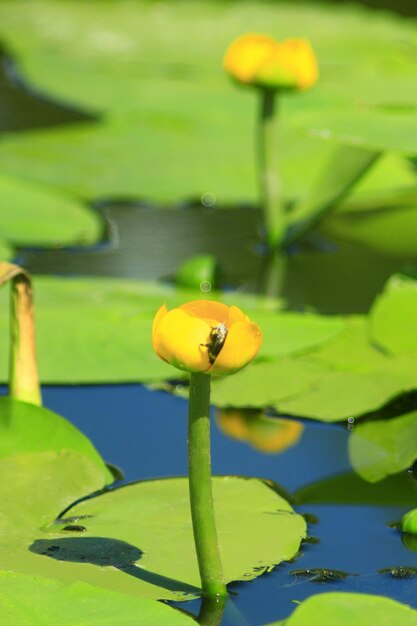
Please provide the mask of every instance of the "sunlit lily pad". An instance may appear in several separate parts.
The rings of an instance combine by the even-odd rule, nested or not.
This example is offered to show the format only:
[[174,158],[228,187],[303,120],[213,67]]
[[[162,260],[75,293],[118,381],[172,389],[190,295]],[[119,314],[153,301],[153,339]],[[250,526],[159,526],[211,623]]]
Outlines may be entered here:
[[[16,57],[19,69],[37,90],[94,113],[105,114],[97,123],[4,137],[0,149],[0,162],[4,172],[56,186],[90,199],[106,196],[143,197],[173,202],[211,192],[221,202],[257,199],[255,172],[249,155],[253,153],[252,124],[255,112],[255,95],[236,88],[225,76],[220,63],[225,49],[233,38],[248,30],[268,31],[281,39],[298,33],[311,39],[319,58],[321,80],[310,93],[284,99],[282,109],[284,130],[282,164],[286,194],[290,200],[305,195],[324,167],[330,147],[322,138],[373,148],[393,147],[407,152],[417,149],[413,135],[416,100],[413,87],[415,72],[413,26],[401,18],[356,9],[246,2],[233,11],[221,3],[199,2],[190,7],[188,2],[132,3],[106,2],[105,6],[45,0],[24,3],[25,10],[16,10],[15,2],[3,2],[0,7],[0,32],[8,48]],[[340,129],[340,118],[345,119],[347,111],[350,117],[348,132]],[[395,174],[390,170],[391,188],[399,183]],[[300,153],[303,159],[303,177],[299,176]],[[192,153],[192,161],[177,157]]]
[[378,409],[394,397],[417,387],[417,380],[412,367],[413,358],[387,359],[377,367],[368,371],[343,370],[338,370],[315,361],[313,352],[313,358],[303,357],[290,357],[275,361],[255,364],[229,378],[219,381],[214,385],[212,398],[215,405],[219,407],[271,407],[280,413],[332,422],[359,416]]
[[[417,148],[410,138],[414,127],[411,108],[416,106],[413,78],[415,73],[413,26],[400,18],[351,8],[335,9],[294,5],[271,5],[267,3],[245,3],[232,13],[228,6],[216,3],[194,3],[191,8],[188,2],[149,4],[145,2],[123,5],[123,11],[117,2],[83,5],[76,1],[62,3],[49,0],[25,3],[25,11],[17,11],[13,2],[1,3],[1,34],[9,48],[16,53],[24,73],[40,90],[93,111],[117,114],[138,113],[161,124],[190,123],[205,109],[205,118],[215,118],[222,107],[224,94],[235,89],[226,81],[221,68],[221,58],[229,42],[238,35],[248,30],[270,32],[281,39],[299,33],[311,39],[318,55],[322,78],[315,90],[303,98],[288,100],[288,108],[295,119],[309,129],[342,134],[341,141],[370,142],[376,132],[377,143],[383,147],[393,136],[401,149]],[[337,109],[352,116],[350,132],[341,129]],[[326,122],[322,128],[316,119],[320,109],[324,110]],[[236,97],[236,112],[243,98],[239,93]],[[203,97],[205,90],[211,98],[209,107]],[[399,119],[395,135],[391,129]],[[190,92],[199,95],[189,99]],[[173,20],[178,27],[172,29]]]
[[[152,321],[156,311],[164,301],[170,307],[201,297],[201,292],[172,289],[158,284],[114,279],[80,279],[37,277],[34,282],[36,309],[37,341],[41,382],[116,382],[151,381],[172,378],[173,370],[156,356],[152,348],[151,337]],[[263,311],[263,300],[251,295],[230,294],[213,294],[213,298],[240,306],[246,311]],[[3,353],[7,354],[9,312],[7,288],[0,291],[0,345]],[[7,376],[5,359],[0,365],[1,378],[6,381]],[[330,332],[334,332],[338,325],[330,324]]]
[[390,474],[394,474],[410,467],[417,457],[417,411],[388,420],[372,420],[362,424],[358,424],[349,438],[349,456],[354,470],[365,479],[372,482],[378,481]]
[[[290,617],[285,620],[285,626],[311,626],[317,624],[321,626],[368,626],[373,623],[382,626],[417,626],[417,611],[409,606],[386,597],[366,594],[332,592],[334,593],[322,593],[311,597],[301,603]],[[268,626],[277,626],[283,622],[277,622]]]
[[24,626],[54,626],[58,625],[63,626],[108,626],[112,624],[119,626],[171,626],[191,626],[196,623],[192,618],[179,611],[157,602],[112,591],[100,589],[84,583],[75,582],[69,585],[51,579],[0,571],[0,620],[5,624]]
[[85,245],[96,243],[102,234],[103,226],[99,217],[93,211],[76,199],[42,185],[28,183],[23,175],[21,179],[1,174],[0,179],[0,192],[4,209],[0,214],[0,235],[9,242],[20,245],[41,246]]
[[88,438],[63,417],[45,408],[32,404],[15,400],[3,396],[0,400],[0,459],[27,453],[31,454],[39,452],[56,452],[60,453],[71,450],[87,457],[95,464],[98,472],[103,477],[95,488],[100,488],[106,483],[114,482],[112,476],[98,453]]
[[[117,573],[122,585],[127,577],[133,579],[138,593],[147,597],[174,599],[185,599],[199,594],[200,581],[194,547],[189,506],[188,479],[181,478],[140,482],[115,490],[76,505],[68,513],[72,518],[86,516],[83,523],[87,529],[83,536],[65,536],[61,533],[38,539],[31,549],[46,553],[51,544],[59,547],[51,557],[72,566],[75,562],[80,575],[90,567],[88,563],[99,564],[114,563],[118,569]],[[259,480],[235,477],[215,477],[213,483],[216,518],[225,578],[227,582],[235,580],[251,580],[279,562],[293,557],[298,551],[301,539],[305,536],[306,523],[272,487]]]
[[376,300],[370,314],[370,328],[372,340],[384,350],[397,354],[417,352],[417,327],[416,323],[417,313],[417,282],[404,276],[393,276],[387,284],[383,292]]

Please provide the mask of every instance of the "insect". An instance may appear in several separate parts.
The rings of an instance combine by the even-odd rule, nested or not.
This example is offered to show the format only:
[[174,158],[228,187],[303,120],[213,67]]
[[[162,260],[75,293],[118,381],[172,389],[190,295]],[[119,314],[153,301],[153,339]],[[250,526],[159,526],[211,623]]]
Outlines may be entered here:
[[209,343],[200,345],[208,347],[208,355],[210,363],[213,364],[215,360],[219,354],[223,346],[226,339],[228,333],[228,329],[225,323],[221,322],[216,326],[212,328],[209,339],[210,339]]

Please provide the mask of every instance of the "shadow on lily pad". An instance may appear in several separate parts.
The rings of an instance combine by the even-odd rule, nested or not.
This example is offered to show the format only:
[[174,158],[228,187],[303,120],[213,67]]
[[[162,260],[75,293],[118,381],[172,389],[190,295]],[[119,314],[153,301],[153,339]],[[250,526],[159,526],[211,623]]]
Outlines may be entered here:
[[78,536],[52,539],[37,539],[30,546],[30,551],[40,555],[47,556],[56,560],[77,563],[87,563],[103,567],[113,567],[129,575],[133,576],[153,585],[172,591],[180,591],[199,595],[200,589],[179,581],[140,568],[137,562],[142,556],[142,550],[126,542],[115,539],[99,537],[82,537]]

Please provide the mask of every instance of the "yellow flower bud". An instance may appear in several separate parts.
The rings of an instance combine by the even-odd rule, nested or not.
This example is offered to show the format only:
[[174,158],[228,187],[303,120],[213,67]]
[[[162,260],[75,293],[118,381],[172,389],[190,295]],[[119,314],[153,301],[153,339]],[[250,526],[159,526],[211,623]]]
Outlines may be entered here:
[[257,324],[251,321],[238,307],[207,300],[195,300],[168,311],[166,305],[161,306],[154,318],[152,333],[153,348],[159,357],[179,369],[194,372],[222,375],[230,374],[241,369],[256,356],[262,341],[262,334]]
[[306,40],[293,38],[279,42],[267,35],[252,33],[248,33],[238,38],[229,46],[224,58],[224,68],[234,79],[243,84],[269,89],[304,90],[309,88],[315,84],[319,74],[316,59],[310,43]]

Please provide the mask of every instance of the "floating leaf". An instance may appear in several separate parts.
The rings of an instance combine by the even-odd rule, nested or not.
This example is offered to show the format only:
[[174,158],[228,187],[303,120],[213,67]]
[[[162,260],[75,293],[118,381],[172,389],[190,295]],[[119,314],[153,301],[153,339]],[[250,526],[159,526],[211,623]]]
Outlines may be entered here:
[[167,626],[191,626],[196,623],[192,618],[161,603],[112,591],[100,589],[83,583],[64,584],[55,580],[8,572],[0,572],[0,620],[5,624],[24,626],[57,626],[72,626],[76,625],[91,626],[159,626],[163,624]]
[[[89,516],[85,521],[86,531],[83,536],[70,538],[57,535],[37,541],[31,549],[43,552],[48,551],[48,545],[58,546],[52,557],[61,561],[80,563],[77,567],[79,574],[88,569],[88,563],[102,564],[105,557],[118,563],[119,579],[134,577],[137,593],[151,598],[186,599],[199,594],[200,578],[195,554],[189,505],[188,479],[180,478],[139,482],[107,493],[76,505],[67,513],[73,517]],[[269,486],[260,480],[234,477],[214,477],[213,484],[216,517],[225,581],[251,580],[279,562],[293,557],[297,552],[306,528],[304,519],[293,511],[290,505]],[[125,556],[121,549],[125,545]]]
[[366,372],[335,370],[306,357],[284,358],[278,361],[257,363],[231,377],[220,381],[213,385],[212,402],[219,407],[271,407],[280,413],[323,420],[328,422],[339,421],[354,416],[359,416],[379,408],[394,397],[417,387],[417,382],[412,366],[413,358],[387,359],[379,367]]
[[376,300],[370,313],[370,323],[371,339],[383,349],[395,354],[417,352],[417,328],[415,322],[417,315],[417,281],[398,275],[389,280],[383,292]]
[[[311,597],[301,603],[285,621],[285,626],[312,626],[312,624],[320,624],[320,626],[361,626],[369,626],[369,624],[377,624],[381,626],[417,626],[417,612],[409,606],[386,597],[366,594],[332,592],[334,593],[322,593]],[[277,626],[283,622],[276,622],[268,626]]]
[[27,182],[24,178],[20,179],[1,174],[0,179],[0,193],[5,210],[0,213],[0,232],[2,237],[8,241],[18,245],[43,246],[87,245],[97,242],[101,235],[103,227],[100,218],[88,208],[77,200],[44,186]]
[[349,457],[355,471],[366,480],[373,482],[379,481],[390,474],[394,474],[411,466],[417,456],[417,411],[388,420],[373,420],[356,426],[349,439]]
[[0,401],[0,458],[12,457],[20,454],[52,451],[60,453],[64,451],[72,450],[85,456],[94,463],[98,471],[102,476],[102,483],[98,484],[96,488],[102,487],[107,482],[113,482],[112,476],[93,445],[83,434],[64,418],[57,414],[42,407],[4,397]]
[[[34,280],[36,310],[37,342],[41,382],[103,382],[154,381],[172,377],[172,369],[157,357],[152,349],[151,338],[152,320],[157,309],[166,301],[169,308],[187,301],[201,297],[201,292],[174,289],[156,284],[119,279],[80,279],[39,277]],[[240,306],[246,311],[263,311],[263,300],[251,295],[223,294],[212,293],[210,297]],[[8,306],[6,293],[0,292],[0,343],[2,354],[7,353]],[[0,363],[1,378],[6,381],[6,362]]]
[[355,473],[351,472],[346,474],[331,477],[303,487],[294,494],[297,504],[357,504],[377,506],[414,506],[417,496],[417,483],[411,476],[405,473],[388,476],[376,484],[372,484]]
[[[415,91],[414,28],[407,20],[351,7],[324,8],[304,5],[245,2],[235,12],[216,2],[183,2],[150,4],[144,1],[124,5],[122,12],[118,2],[106,2],[105,8],[93,2],[87,7],[75,1],[38,0],[24,3],[25,11],[16,10],[14,2],[0,3],[0,32],[7,48],[16,56],[21,73],[40,91],[95,113],[105,113],[97,123],[68,128],[3,137],[0,153],[1,170],[23,178],[56,185],[90,199],[106,196],[129,196],[176,200],[213,192],[220,202],[257,199],[254,167],[247,155],[253,152],[252,124],[255,102],[255,95],[238,90],[225,78],[221,65],[222,54],[232,39],[249,29],[271,32],[281,39],[298,32],[311,39],[319,58],[321,77],[316,89],[297,98],[283,96],[282,114],[287,128],[291,126],[318,134],[319,140],[310,139],[291,129],[280,145],[286,146],[282,167],[287,198],[302,197],[323,171],[331,148],[320,138],[328,136],[357,145],[394,145],[402,150],[416,149],[414,130]],[[349,114],[349,133],[339,126]],[[178,158],[179,153],[193,155],[187,162]],[[303,175],[300,179],[300,153],[303,161]]]

